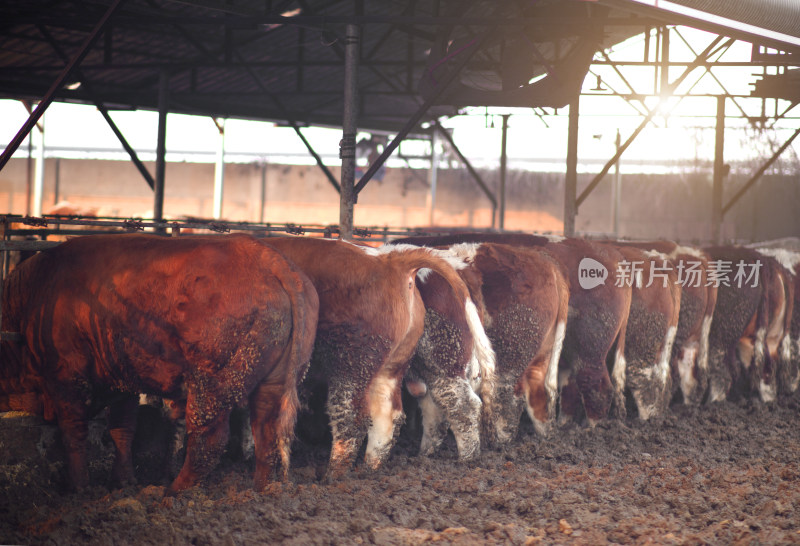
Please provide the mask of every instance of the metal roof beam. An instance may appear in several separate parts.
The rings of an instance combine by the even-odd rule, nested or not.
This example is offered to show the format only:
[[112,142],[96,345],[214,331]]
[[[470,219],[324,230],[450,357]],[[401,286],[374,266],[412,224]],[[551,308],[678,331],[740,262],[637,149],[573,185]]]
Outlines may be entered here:
[[410,117],[404,126],[395,137],[384,149],[378,158],[373,162],[354,188],[356,197],[372,177],[399,145],[399,144],[420,121],[430,108],[455,79],[464,67],[486,41],[489,35],[493,34],[494,29],[492,29],[473,39],[473,47],[467,47],[457,59],[449,73],[445,75],[431,94],[418,109],[416,113]]
[[755,173],[739,190],[728,202],[722,209],[722,216],[724,216],[735,204],[761,177],[766,171],[791,144],[800,133],[800,128],[798,128],[792,135]]
[[111,17],[115,13],[125,0],[115,0],[95,26],[90,35],[86,37],[81,48],[67,65],[31,114],[28,119],[0,156],[0,171],[5,166],[24,139],[54,99],[56,94],[84,59],[106,26]]
[[[76,68],[76,73],[82,86],[85,88],[86,93],[92,97],[92,101],[124,148],[134,165],[143,177],[151,189],[155,190],[155,180],[138,157],[135,150],[130,145],[118,127],[112,119],[106,107],[98,98],[92,87],[91,81],[86,78],[80,68]],[[69,58],[60,46],[46,28],[42,27],[39,30],[53,48],[56,54],[64,60],[65,64],[69,62]]]
[[[625,151],[652,119],[658,109],[653,108],[637,128],[621,146],[617,150],[613,157],[606,163],[601,171],[594,178],[578,197],[575,203],[576,210],[600,182],[610,169],[619,159]],[[699,67],[699,61],[706,59],[711,55],[714,48],[722,40],[722,36],[717,36],[696,59],[697,63],[689,67],[673,82],[668,85],[662,92],[669,96],[684,81],[693,70]]]

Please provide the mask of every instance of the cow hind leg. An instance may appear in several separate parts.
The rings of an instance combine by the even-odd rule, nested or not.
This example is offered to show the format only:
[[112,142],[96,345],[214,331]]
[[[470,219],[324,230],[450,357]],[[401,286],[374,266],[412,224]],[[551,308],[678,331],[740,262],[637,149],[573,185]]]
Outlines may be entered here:
[[354,406],[356,400],[363,400],[364,395],[360,393],[367,389],[357,389],[333,380],[329,385],[328,398],[326,404],[332,435],[332,444],[326,479],[328,481],[339,479],[352,469],[362,440],[366,432],[366,428],[359,418]]
[[401,401],[399,380],[395,378],[378,376],[372,383],[368,391],[367,405],[370,419],[365,457],[365,463],[371,469],[375,470],[386,460],[394,443],[395,433],[404,418]]
[[496,381],[495,390],[494,435],[498,446],[502,446],[512,441],[517,435],[521,416],[524,411],[525,401],[522,396],[518,396],[516,391],[517,379],[499,374]]
[[291,440],[293,436],[293,428],[296,420],[298,403],[296,394],[291,389],[287,393],[283,385],[261,384],[252,392],[250,400],[250,419],[253,436],[256,467],[254,478],[254,488],[260,492],[267,486],[272,477],[278,459],[280,457],[283,479],[288,480]]
[[431,383],[429,389],[437,406],[442,408],[450,429],[453,433],[457,446],[460,459],[465,460],[475,457],[480,451],[481,400],[464,378],[442,378]]
[[708,402],[718,402],[726,400],[732,385],[733,379],[727,361],[727,352],[724,348],[712,346],[709,351],[708,359],[709,381],[709,387]]
[[166,491],[166,495],[172,495],[196,485],[200,479],[208,474],[217,463],[227,444],[229,433],[230,408],[212,413],[213,404],[208,404],[198,407],[191,392],[186,405],[186,456],[181,471]]
[[429,390],[426,394],[419,399],[419,406],[422,413],[422,418],[423,432],[420,447],[420,455],[427,456],[431,455],[443,442],[446,436],[449,424],[445,418],[444,412],[440,406],[435,402]]
[[607,417],[612,401],[613,392],[611,383],[604,361],[598,361],[594,364],[588,364],[579,369],[576,375],[577,387],[581,395],[586,416],[590,426],[594,426],[601,420]]
[[67,457],[68,471],[72,486],[76,491],[86,488],[89,484],[86,441],[88,436],[88,419],[84,403],[68,404],[56,400],[55,409],[61,434]]
[[127,395],[122,399],[114,402],[109,408],[108,421],[108,428],[116,449],[115,458],[112,470],[112,483],[122,486],[135,483],[131,448],[134,438],[139,401],[137,395]]

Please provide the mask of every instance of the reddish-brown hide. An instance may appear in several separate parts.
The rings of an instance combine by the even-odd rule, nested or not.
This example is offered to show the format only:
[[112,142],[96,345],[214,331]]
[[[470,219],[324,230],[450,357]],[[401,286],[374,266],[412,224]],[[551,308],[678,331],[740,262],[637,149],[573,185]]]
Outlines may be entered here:
[[[631,302],[631,287],[615,287],[617,264],[623,257],[613,247],[579,239],[552,238],[523,234],[499,234],[465,233],[440,236],[403,238],[394,242],[434,246],[446,246],[469,242],[497,243],[525,247],[544,247],[562,266],[569,283],[569,317],[559,370],[561,377],[561,417],[574,419],[582,409],[591,424],[607,416],[612,402],[612,387],[605,359],[616,340],[619,347],[624,347],[625,328]],[[589,289],[582,288],[578,277],[581,261],[589,257],[603,266],[609,273],[605,282]]]
[[297,408],[297,384],[305,372],[310,357],[318,310],[317,296],[309,280],[284,257],[247,236],[173,239],[147,235],[102,235],[74,239],[23,262],[6,280],[3,302],[3,330],[21,332],[24,342],[18,345],[3,341],[0,392],[38,392],[57,419],[68,455],[70,475],[75,486],[87,486],[86,450],[87,420],[92,413],[110,404],[108,424],[117,449],[113,478],[123,482],[133,478],[130,452],[139,392],[186,400],[187,454],[182,470],[168,490],[169,494],[192,486],[213,467],[228,438],[228,417],[233,406],[246,404],[250,395],[251,420],[256,443],[256,486],[262,488],[270,477],[278,451],[286,464]]
[[363,438],[368,437],[365,460],[369,467],[376,468],[385,460],[393,443],[396,429],[402,418],[401,383],[424,327],[425,309],[415,283],[416,272],[422,268],[429,268],[443,276],[464,302],[468,291],[454,270],[443,260],[434,256],[426,249],[381,251],[340,241],[295,237],[264,239],[263,243],[278,249],[301,268],[312,280],[320,296],[320,317],[308,383],[326,384],[328,392],[326,407],[333,437],[328,473],[329,478],[339,477],[352,466]]

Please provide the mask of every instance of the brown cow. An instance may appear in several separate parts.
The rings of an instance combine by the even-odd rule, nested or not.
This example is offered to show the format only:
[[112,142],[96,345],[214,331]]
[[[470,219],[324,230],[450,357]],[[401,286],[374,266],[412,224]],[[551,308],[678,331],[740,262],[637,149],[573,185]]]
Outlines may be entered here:
[[644,420],[664,414],[671,398],[672,379],[670,369],[670,360],[678,325],[682,291],[677,283],[677,270],[664,254],[629,246],[617,245],[625,259],[620,265],[618,283],[625,283],[632,287],[632,297],[627,325],[624,351],[617,351],[612,373],[612,378],[619,403],[623,399],[625,391],[629,391],[637,408],[639,418]]
[[[562,265],[569,283],[569,313],[559,370],[561,393],[561,419],[575,419],[582,408],[591,426],[606,417],[612,404],[613,390],[606,363],[607,355],[616,341],[619,350],[624,350],[625,331],[631,300],[631,287],[615,287],[617,265],[623,258],[619,251],[611,246],[575,238],[559,238],[520,234],[465,233],[428,237],[413,237],[398,239],[399,243],[449,246],[454,244],[471,242],[498,243],[524,247],[543,247]],[[599,278],[581,278],[581,274],[592,275],[604,272],[606,276]],[[586,263],[593,267],[583,267]]]
[[767,334],[767,342],[770,355],[778,360],[778,384],[780,392],[791,393],[796,391],[800,382],[800,277],[798,269],[800,265],[800,252],[779,248],[767,248],[755,247],[760,253],[775,259],[782,267],[779,271],[784,285],[786,302],[783,330],[783,336],[779,342],[776,336],[778,332],[776,323],[770,329],[772,335]]
[[[460,459],[470,459],[479,453],[481,444],[481,428],[492,417],[486,410],[491,408],[494,395],[495,355],[482,324],[480,313],[471,297],[466,296],[466,306],[463,294],[457,294],[442,276],[429,269],[422,269],[417,276],[417,285],[425,305],[425,327],[405,378],[405,385],[408,392],[417,398],[422,414],[423,433],[420,445],[420,454],[428,455],[441,445],[448,429],[452,430]],[[466,260],[442,250],[430,249],[434,254],[446,260],[463,278],[469,265]]]
[[717,294],[717,287],[708,284],[708,256],[700,249],[682,245],[669,241],[618,242],[617,244],[657,251],[664,254],[670,259],[678,274],[677,282],[681,287],[681,300],[679,320],[672,353],[671,368],[673,384],[673,395],[679,391],[685,404],[696,405],[701,403],[707,391],[708,385],[708,340]]
[[569,294],[566,278],[560,264],[542,248],[524,248],[492,243],[464,243],[450,246],[447,251],[467,260],[468,267],[460,271],[481,311],[486,332],[496,355],[495,380],[491,400],[484,399],[487,443],[507,443],[516,435],[521,415],[526,410],[538,433],[546,435],[551,421],[555,416],[558,393],[558,364],[565,335]]
[[230,410],[249,401],[257,454],[255,486],[263,489],[272,473],[276,453],[280,454],[286,472],[297,407],[297,387],[310,359],[319,301],[310,281],[282,256],[246,236],[174,239],[145,235],[100,235],[73,239],[30,258],[13,271],[4,285],[3,330],[22,333],[23,344],[3,342],[0,390],[7,392],[24,391],[42,394],[45,417],[56,417],[68,455],[68,467],[74,487],[85,487],[88,482],[86,451],[87,421],[91,414],[109,405],[108,425],[117,450],[112,476],[119,483],[133,479],[131,448],[139,392],[186,400],[187,453],[183,468],[167,490],[168,495],[192,486],[213,467],[227,441]]
[[770,329],[782,329],[786,310],[786,293],[778,262],[753,249],[731,246],[705,248],[711,259],[709,266],[709,282],[718,285],[718,298],[709,338],[709,402],[724,400],[731,394],[746,394],[757,392],[763,401],[775,400],[777,377],[775,366],[766,348],[767,338]]
[[263,243],[280,250],[309,276],[317,289],[320,299],[319,323],[308,383],[326,385],[328,393],[326,404],[333,440],[327,478],[338,478],[352,467],[364,434],[368,436],[365,459],[368,468],[377,468],[386,458],[394,442],[395,430],[403,417],[401,397],[402,380],[424,329],[425,308],[414,281],[419,269],[428,268],[443,276],[460,296],[463,307],[468,294],[463,282],[449,264],[426,249],[369,248],[341,241],[298,237],[263,238]]

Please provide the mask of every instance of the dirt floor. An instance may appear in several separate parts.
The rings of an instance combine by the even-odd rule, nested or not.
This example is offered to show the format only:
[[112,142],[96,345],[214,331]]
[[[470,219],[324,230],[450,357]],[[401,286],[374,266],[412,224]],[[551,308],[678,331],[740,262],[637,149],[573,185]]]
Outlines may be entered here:
[[[138,486],[110,490],[104,485],[110,462],[108,450],[90,465],[94,486],[78,495],[64,492],[65,476],[52,430],[33,421],[0,419],[0,543],[201,544],[342,544],[497,543],[507,544],[566,543],[751,544],[800,543],[800,395],[767,405],[749,399],[697,408],[673,407],[668,418],[653,422],[611,421],[593,430],[572,426],[543,441],[526,422],[518,439],[504,451],[485,452],[473,462],[458,463],[451,440],[435,458],[417,458],[412,426],[407,426],[386,467],[374,473],[356,470],[348,479],[327,485],[317,480],[327,454],[325,448],[297,442],[291,482],[274,484],[263,495],[252,492],[252,463],[227,456],[204,485],[174,498],[165,498],[158,476],[161,465],[144,451],[137,456]],[[108,445],[100,423],[95,426],[97,445]],[[36,443],[44,456],[29,456]]]

